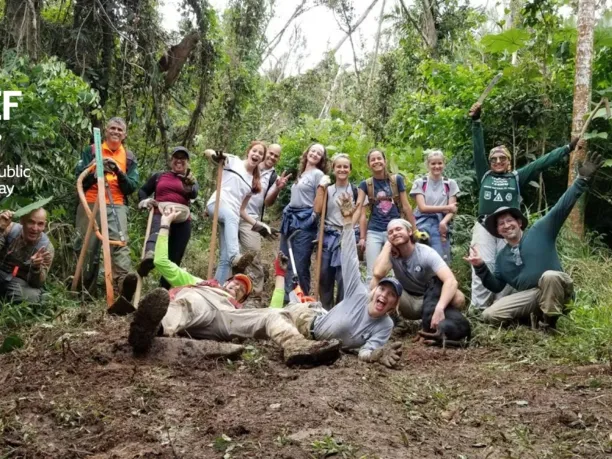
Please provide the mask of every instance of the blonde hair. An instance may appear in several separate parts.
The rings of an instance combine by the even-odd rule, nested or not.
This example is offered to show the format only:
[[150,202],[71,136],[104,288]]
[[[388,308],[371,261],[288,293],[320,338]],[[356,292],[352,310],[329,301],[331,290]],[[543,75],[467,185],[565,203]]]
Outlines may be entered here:
[[349,161],[349,166],[352,171],[352,163],[350,157],[347,153],[337,153],[332,156],[331,161],[331,167],[333,171],[333,169],[335,165],[335,162],[339,159],[348,159]]
[[429,166],[429,161],[434,158],[441,158],[444,163],[445,163],[445,158],[443,153],[442,150],[436,149],[428,149],[424,151],[425,159],[425,166]]

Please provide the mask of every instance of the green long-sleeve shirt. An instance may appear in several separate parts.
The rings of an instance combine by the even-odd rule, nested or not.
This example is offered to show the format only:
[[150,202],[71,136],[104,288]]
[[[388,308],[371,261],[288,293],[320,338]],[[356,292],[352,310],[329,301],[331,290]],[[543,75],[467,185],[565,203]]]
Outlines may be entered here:
[[490,170],[485,148],[481,122],[478,120],[473,122],[472,126],[474,157],[474,161],[477,180],[480,186],[478,215],[483,216],[491,214],[500,207],[505,207],[519,208],[520,200],[520,190],[537,177],[540,172],[556,164],[568,155],[570,151],[569,145],[555,149],[543,156],[519,169],[515,172],[509,172],[501,174],[494,173]]
[[168,282],[173,287],[180,287],[184,286],[195,285],[203,281],[203,279],[196,277],[170,260],[168,256],[168,243],[169,237],[167,234],[163,235],[159,234],[157,239],[155,249],[154,264],[157,270]]
[[522,291],[537,287],[540,278],[546,270],[562,271],[561,265],[556,248],[556,239],[560,230],[577,200],[588,187],[587,181],[578,177],[550,211],[533,225],[529,230],[524,232],[519,245],[514,248],[507,244],[497,256],[495,263],[495,274],[491,273],[486,264],[475,268],[476,273],[482,280],[485,287],[493,292],[498,293],[508,284],[518,291]]

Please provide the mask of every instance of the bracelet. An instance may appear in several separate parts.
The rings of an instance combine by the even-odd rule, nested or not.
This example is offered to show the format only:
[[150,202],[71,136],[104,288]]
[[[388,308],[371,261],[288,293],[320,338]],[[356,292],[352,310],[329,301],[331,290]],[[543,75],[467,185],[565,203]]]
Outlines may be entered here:
[[160,228],[160,230],[163,229],[169,230],[170,229],[170,225],[161,225]]

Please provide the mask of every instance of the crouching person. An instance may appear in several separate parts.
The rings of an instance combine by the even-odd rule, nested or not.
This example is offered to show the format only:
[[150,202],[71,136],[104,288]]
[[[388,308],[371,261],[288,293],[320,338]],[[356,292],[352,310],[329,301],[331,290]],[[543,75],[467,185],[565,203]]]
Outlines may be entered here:
[[11,223],[13,213],[9,211],[0,212],[0,300],[6,300],[13,303],[26,302],[38,305],[44,301],[43,287],[54,256],[54,247],[45,233],[47,215],[45,209],[39,208],[20,218],[20,223]]
[[431,327],[436,329],[438,325],[445,317],[445,309],[450,305],[462,310],[466,301],[463,294],[458,288],[458,283],[449,267],[435,250],[426,245],[415,242],[412,225],[406,220],[400,219],[395,219],[390,221],[387,227],[387,234],[388,240],[375,263],[371,288],[392,269],[403,288],[403,292],[399,305],[399,312],[402,317],[409,320],[421,320],[423,308],[423,298],[432,278],[437,276],[443,284],[431,322]]
[[496,258],[494,274],[490,271],[480,254],[477,246],[473,246],[466,260],[471,263],[486,288],[494,292],[499,292],[508,284],[518,292],[502,298],[483,311],[482,319],[489,324],[499,324],[537,317],[541,328],[555,328],[558,317],[564,312],[565,306],[573,294],[573,285],[571,277],[563,272],[556,248],[556,240],[562,226],[578,199],[588,187],[589,181],[604,162],[598,155],[588,156],[578,170],[578,176],[547,215],[540,219],[526,232],[528,221],[519,209],[506,207],[500,208],[486,218],[484,227],[496,238],[504,239],[506,244]]

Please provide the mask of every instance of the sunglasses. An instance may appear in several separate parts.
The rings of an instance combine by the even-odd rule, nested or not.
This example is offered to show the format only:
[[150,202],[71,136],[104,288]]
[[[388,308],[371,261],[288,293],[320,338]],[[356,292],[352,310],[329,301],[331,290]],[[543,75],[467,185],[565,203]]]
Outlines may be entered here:
[[490,163],[504,163],[508,161],[508,158],[505,156],[493,156],[495,157],[491,157],[489,160]]

